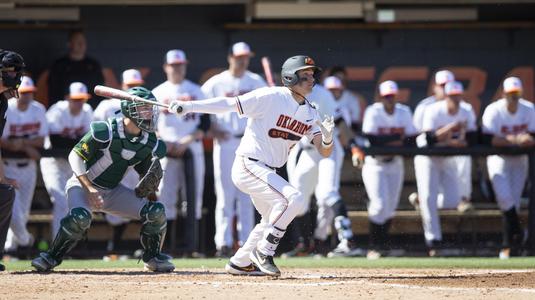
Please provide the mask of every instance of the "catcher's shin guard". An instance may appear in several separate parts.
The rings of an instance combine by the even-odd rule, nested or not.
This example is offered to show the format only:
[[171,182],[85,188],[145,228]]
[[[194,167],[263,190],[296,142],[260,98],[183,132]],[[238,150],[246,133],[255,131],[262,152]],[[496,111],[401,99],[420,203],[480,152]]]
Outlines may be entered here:
[[162,247],[166,232],[167,225],[164,206],[159,202],[148,202],[141,210],[140,217],[141,215],[142,226],[140,234],[140,240],[144,249],[144,253],[142,258],[144,262],[146,262],[159,255]]
[[64,255],[75,247],[78,241],[82,240],[85,236],[91,224],[92,217],[90,212],[86,209],[81,207],[71,209],[68,215],[61,220],[61,226],[48,252],[50,256],[60,263]]

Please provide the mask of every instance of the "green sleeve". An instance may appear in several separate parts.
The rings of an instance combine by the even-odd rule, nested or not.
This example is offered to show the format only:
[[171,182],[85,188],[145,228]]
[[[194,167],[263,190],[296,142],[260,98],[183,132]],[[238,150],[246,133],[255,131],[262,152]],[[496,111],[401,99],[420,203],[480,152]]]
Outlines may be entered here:
[[[104,128],[106,133],[108,132],[107,128],[100,126],[95,127],[93,122],[91,125],[91,130],[85,134],[79,142],[74,146],[73,150],[86,162],[90,160],[94,157],[96,152],[102,149],[107,147],[109,143],[109,134],[103,134]],[[101,121],[97,123],[102,123]]]
[[152,162],[152,160],[151,162],[152,156],[147,156],[144,160],[134,166],[134,168],[136,171],[140,176],[141,177],[145,175],[149,168]]
[[157,157],[160,159],[164,158],[166,156],[167,150],[166,145],[164,141],[158,138],[156,148],[153,153],[153,156]]

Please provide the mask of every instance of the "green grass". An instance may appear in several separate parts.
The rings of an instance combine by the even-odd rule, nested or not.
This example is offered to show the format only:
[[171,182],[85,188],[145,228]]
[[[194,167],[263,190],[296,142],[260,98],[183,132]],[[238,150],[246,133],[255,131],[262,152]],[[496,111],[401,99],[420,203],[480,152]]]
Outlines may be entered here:
[[[337,258],[329,259],[299,258],[284,259],[276,258],[276,263],[283,268],[471,268],[494,269],[535,269],[535,257],[526,257],[512,258],[508,260],[500,260],[497,258],[482,258],[465,257],[461,258],[385,258],[373,261],[370,261],[364,258]],[[57,269],[75,269],[142,268],[142,263],[138,264],[137,260],[132,260],[106,262],[102,260],[66,260]],[[178,268],[223,268],[227,260],[217,259],[174,259],[173,261]],[[13,271],[32,270],[29,261],[6,262],[6,266],[9,271]]]

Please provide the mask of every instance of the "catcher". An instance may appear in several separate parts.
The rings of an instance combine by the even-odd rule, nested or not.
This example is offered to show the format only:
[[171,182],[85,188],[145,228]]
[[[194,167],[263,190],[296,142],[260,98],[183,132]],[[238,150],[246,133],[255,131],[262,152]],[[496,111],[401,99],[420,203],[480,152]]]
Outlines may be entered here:
[[[166,219],[164,207],[160,202],[156,202],[155,192],[162,176],[162,171],[159,161],[166,153],[166,144],[157,138],[154,132],[159,110],[153,105],[123,100],[120,109],[125,118],[111,119],[107,122],[100,121],[91,123],[91,130],[75,145],[68,158],[74,174],[67,183],[65,188],[67,195],[70,213],[61,220],[61,226],[49,250],[42,253],[30,263],[39,272],[49,271],[60,264],[65,254],[74,248],[78,241],[84,238],[91,223],[92,211],[100,211],[142,221],[140,239],[144,252],[142,258],[146,270],[157,272],[170,272],[175,268],[167,255],[160,253],[166,231]],[[120,183],[129,166],[133,166],[142,178],[134,190],[127,188]],[[130,94],[146,99],[155,100],[154,94],[142,87],[135,87],[128,90]]]

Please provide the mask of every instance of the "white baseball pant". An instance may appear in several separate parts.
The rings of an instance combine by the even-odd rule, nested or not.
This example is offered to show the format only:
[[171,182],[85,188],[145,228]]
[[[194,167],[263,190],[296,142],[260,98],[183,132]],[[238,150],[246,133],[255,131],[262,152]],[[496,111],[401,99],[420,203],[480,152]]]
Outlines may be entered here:
[[[121,184],[126,187],[133,190],[139,181],[140,179],[139,174],[132,168],[134,167],[129,167],[122,180],[121,179]],[[105,214],[105,218],[108,223],[113,226],[116,226],[130,222],[129,221],[129,219],[108,213],[109,214]]]
[[53,216],[51,232],[53,241],[60,227],[60,220],[69,213],[65,188],[67,181],[73,174],[73,172],[68,161],[64,158],[48,157],[43,157],[40,161],[40,166],[44,184],[53,205]]
[[373,223],[381,225],[394,216],[398,205],[403,181],[404,170],[403,159],[398,156],[393,157],[391,162],[384,162],[379,158],[375,158],[370,156],[366,156],[364,165],[362,169],[362,177],[369,200],[368,209],[369,218]]
[[217,249],[221,249],[223,246],[232,247],[233,241],[232,231],[233,217],[237,216],[237,224],[239,244],[241,246],[247,239],[254,225],[254,210],[253,205],[249,196],[237,188],[232,181],[232,165],[235,158],[235,152],[240,142],[239,138],[232,137],[224,141],[215,140],[213,151],[214,178],[216,198],[215,219],[216,230],[214,238],[215,244]]
[[16,250],[20,246],[28,246],[32,241],[32,237],[27,228],[27,224],[29,217],[31,205],[35,189],[37,174],[37,166],[36,162],[32,160],[10,159],[4,159],[4,165],[5,176],[16,180],[19,184],[19,188],[15,190],[15,199],[13,205],[13,209],[11,221],[4,248],[7,251],[11,251]]
[[232,179],[236,186],[242,191],[249,194],[256,209],[262,217],[261,222],[257,224],[250,234],[247,240],[231,259],[232,264],[243,267],[248,266],[251,262],[249,255],[256,247],[262,253],[269,255],[274,255],[277,245],[269,243],[266,239],[270,234],[275,236],[280,239],[283,235],[289,223],[293,220],[304,203],[302,195],[299,191],[284,179],[276,174],[275,170],[261,162],[251,160],[247,157],[237,156],[232,167]]
[[[162,168],[165,171],[159,187],[158,200],[164,205],[166,212],[167,220],[175,220],[178,212],[177,206],[179,190],[185,199],[185,189],[179,187],[185,187],[185,176],[184,163],[182,159],[172,158],[166,157],[161,160]],[[202,142],[191,143],[189,148],[193,156],[195,183],[195,211],[196,219],[200,221],[202,214],[202,205],[204,185],[205,168],[204,153]]]
[[487,167],[488,171],[499,208],[503,211],[507,211],[514,207],[518,210],[520,207],[520,201],[523,189],[527,178],[528,166],[528,157],[524,155],[520,156],[503,156],[493,155],[487,157]]

